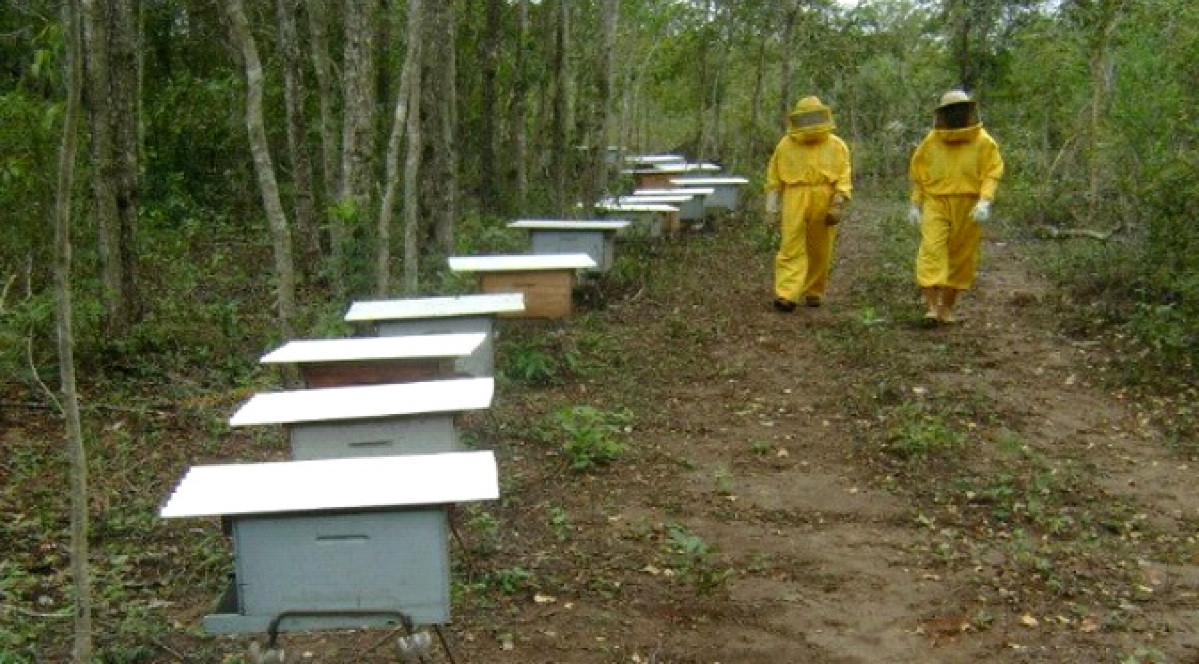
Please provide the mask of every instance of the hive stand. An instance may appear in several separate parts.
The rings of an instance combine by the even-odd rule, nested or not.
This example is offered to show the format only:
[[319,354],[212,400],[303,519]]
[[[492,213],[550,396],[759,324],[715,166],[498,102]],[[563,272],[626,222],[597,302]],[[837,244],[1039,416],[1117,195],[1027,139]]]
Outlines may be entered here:
[[288,391],[257,394],[235,412],[229,422],[230,426],[284,425],[288,432],[293,458],[299,460],[427,454],[461,450],[455,419],[459,413],[489,408],[494,392],[494,378],[463,378],[399,384],[357,386]]
[[455,362],[476,352],[486,339],[483,333],[443,334],[292,341],[262,357],[259,362],[266,364],[296,364],[307,388],[412,382],[453,377],[456,373]]
[[508,228],[528,230],[530,235],[532,254],[581,253],[588,255],[597,265],[597,272],[608,272],[614,263],[616,234],[630,226],[631,222],[624,220],[518,220],[508,224]]
[[715,191],[704,199],[705,208],[719,208],[729,210],[733,210],[738,207],[740,189],[748,184],[749,180],[743,177],[687,176],[689,177],[678,177],[671,179],[671,186],[685,188],[711,188]]
[[598,264],[586,253],[540,254],[449,257],[448,261],[451,271],[477,274],[480,291],[486,293],[517,292],[524,294],[525,308],[523,312],[507,314],[514,317],[556,319],[568,317],[573,309],[573,290],[577,271],[597,268]]
[[346,321],[365,327],[372,333],[382,336],[404,336],[459,333],[480,333],[484,335],[483,343],[469,356],[455,360],[455,371],[476,377],[492,376],[494,372],[494,348],[497,331],[495,327],[495,316],[522,312],[525,306],[523,294],[517,293],[363,301],[353,303],[345,317]]
[[215,613],[204,617],[204,628],[211,633],[258,633],[277,630],[347,629],[395,624],[405,619],[417,624],[440,625],[450,620],[450,568],[446,507],[457,502],[495,500],[499,495],[497,467],[492,452],[480,451],[429,455],[201,466],[190,468],[160,511],[161,518],[221,517],[231,537],[234,551],[234,577]]

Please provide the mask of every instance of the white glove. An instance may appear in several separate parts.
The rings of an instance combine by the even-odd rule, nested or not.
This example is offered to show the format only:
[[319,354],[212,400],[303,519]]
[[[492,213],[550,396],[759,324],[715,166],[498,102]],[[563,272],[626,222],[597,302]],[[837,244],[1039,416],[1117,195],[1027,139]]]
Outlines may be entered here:
[[769,215],[777,214],[780,212],[779,201],[780,198],[778,190],[770,190],[766,192],[765,205],[765,212]]
[[921,207],[912,203],[909,209],[908,214],[908,219],[911,224],[916,225],[920,224],[922,217]]
[[971,212],[972,219],[978,223],[986,222],[990,216],[991,202],[987,200],[979,200]]

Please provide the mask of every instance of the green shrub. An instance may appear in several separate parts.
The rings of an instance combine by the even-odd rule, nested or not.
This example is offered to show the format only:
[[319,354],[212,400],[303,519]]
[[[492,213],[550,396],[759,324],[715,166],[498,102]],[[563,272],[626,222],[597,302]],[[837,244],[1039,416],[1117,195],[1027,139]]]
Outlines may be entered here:
[[625,450],[626,446],[622,439],[633,417],[628,410],[606,411],[583,405],[560,408],[553,416],[553,421],[565,436],[563,448],[575,470],[585,470],[609,464],[617,459]]

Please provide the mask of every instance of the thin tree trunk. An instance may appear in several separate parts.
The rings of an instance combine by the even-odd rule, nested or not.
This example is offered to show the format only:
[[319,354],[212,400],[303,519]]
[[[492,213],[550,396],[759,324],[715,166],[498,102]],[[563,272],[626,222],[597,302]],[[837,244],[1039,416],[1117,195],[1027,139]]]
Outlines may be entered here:
[[74,595],[74,630],[73,661],[77,664],[92,664],[93,650],[88,534],[89,526],[87,457],[83,439],[73,354],[72,303],[70,282],[71,262],[71,205],[77,144],[78,119],[82,84],[82,47],[78,22],[79,7],[74,0],[69,0],[63,4],[63,28],[66,39],[66,106],[63,119],[63,133],[60,147],[54,223],[55,231],[55,254],[54,267],[57,340],[68,455],[70,459],[71,529],[71,567]]
[[496,77],[499,64],[499,44],[501,0],[484,0],[485,10],[481,95],[483,125],[480,149],[480,204],[485,213],[499,213],[497,197],[495,147],[496,141]]
[[756,69],[757,75],[754,79],[753,89],[751,99],[751,114],[750,127],[754,129],[755,134],[761,122],[760,110],[763,93],[763,84],[765,73],[765,61],[767,40],[763,39],[759,43]]
[[112,0],[109,15],[112,27],[110,34],[110,70],[111,96],[114,109],[114,164],[116,179],[114,183],[117,217],[117,248],[124,319],[120,322],[119,329],[127,330],[140,320],[143,310],[138,283],[138,264],[137,232],[140,203],[140,152],[141,148],[140,57],[138,53],[138,10],[133,0]]
[[457,107],[456,15],[454,3],[446,3],[441,13],[445,24],[444,34],[448,37],[443,59],[445,70],[437,84],[442,87],[439,96],[442,100],[441,124],[442,140],[442,154],[444,169],[444,188],[439,220],[436,225],[435,233],[437,242],[448,256],[454,252],[454,228],[458,214],[459,202],[459,186],[458,173],[459,153],[456,139]]
[[[334,107],[335,103],[330,70],[326,5],[324,0],[306,0],[309,29],[310,49],[319,102],[321,147],[322,186],[326,208],[337,198],[339,177],[338,164],[339,145]],[[338,214],[327,214],[329,235],[331,268],[334,292],[342,293],[346,291],[341,267],[341,252],[345,244],[345,224]]]
[[307,275],[315,274],[320,251],[319,234],[316,225],[311,162],[306,141],[307,127],[304,113],[306,94],[299,50],[299,39],[296,18],[299,0],[277,0],[276,5],[279,36],[279,44],[283,67],[285,112],[287,120],[287,142],[291,165],[294,202],[295,224],[302,242],[303,270]]
[[[345,45],[343,70],[344,88],[344,109],[342,143],[342,178],[339,204],[349,213],[358,228],[370,228],[369,217],[372,188],[372,160],[374,153],[374,114],[375,98],[374,22],[371,18],[374,3],[347,2],[343,4]],[[343,259],[347,246],[336,247],[335,256]],[[341,269],[345,269],[344,261],[339,259]]]
[[419,289],[419,270],[420,248],[419,244],[420,224],[419,172],[422,152],[421,123],[422,69],[421,57],[422,49],[417,48],[414,57],[410,82],[407,118],[407,144],[404,179],[404,203],[405,217],[404,240],[404,291],[409,294],[416,294]]
[[422,13],[421,0],[408,0],[406,35],[406,52],[400,80],[400,84],[386,156],[386,176],[378,223],[378,244],[376,258],[376,296],[385,297],[390,290],[391,236],[391,226],[396,195],[399,184],[399,155],[407,125],[408,107],[413,95],[413,70],[418,68],[422,34]]
[[292,327],[295,314],[295,287],[290,230],[280,198],[263,116],[263,73],[257,50],[241,0],[225,0],[224,5],[230,20],[232,36],[242,55],[246,72],[247,88],[246,115],[245,119],[254,163],[264,208],[270,227],[274,249],[278,314],[283,338],[293,337]]
[[799,0],[791,0],[784,10],[780,78],[780,112],[773,125],[777,127],[786,120],[792,101],[793,92],[792,83],[794,55],[790,47],[793,43],[799,9]]
[[557,19],[555,23],[554,58],[555,85],[553,101],[553,110],[551,158],[551,178],[554,189],[556,214],[565,216],[567,204],[566,183],[567,157],[566,151],[567,137],[567,54],[569,35],[569,6],[566,0],[557,0]]
[[528,0],[518,0],[518,18],[516,78],[514,89],[514,108],[513,119],[515,136],[516,184],[516,208],[523,213],[526,208],[528,189],[528,145],[527,132],[528,120],[527,116],[528,100],[528,55],[529,21]]
[[608,166],[607,162],[608,148],[608,139],[613,124],[612,119],[613,94],[615,78],[615,56],[619,19],[619,0],[604,0],[602,7],[602,26],[601,69],[598,81],[599,93],[599,120],[594,140],[592,196],[587,197],[586,202],[590,206],[604,192],[607,186]]
[[123,335],[126,331],[127,316],[121,274],[120,245],[121,239],[116,187],[117,179],[114,107],[112,95],[109,23],[106,0],[83,0],[84,39],[86,50],[86,103],[91,126],[92,184],[97,235],[97,253],[105,314],[104,322],[106,334],[110,338]]
[[1088,188],[1087,224],[1093,227],[1099,219],[1104,176],[1106,167],[1101,138],[1104,131],[1104,116],[1111,85],[1111,45],[1119,18],[1119,11],[1111,1],[1097,3],[1093,10],[1097,13],[1090,56],[1091,84],[1091,95],[1089,121]]

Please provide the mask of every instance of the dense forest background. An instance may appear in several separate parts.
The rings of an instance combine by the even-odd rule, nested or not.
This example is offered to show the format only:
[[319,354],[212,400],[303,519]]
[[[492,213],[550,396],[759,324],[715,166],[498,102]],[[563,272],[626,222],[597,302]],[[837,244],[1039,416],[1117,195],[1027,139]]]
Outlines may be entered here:
[[[444,254],[500,248],[502,222],[514,216],[578,214],[575,204],[624,184],[603,162],[608,145],[627,151],[675,151],[757,177],[790,102],[812,92],[831,104],[853,153],[859,185],[875,182],[901,196],[908,155],[929,124],[930,107],[941,91],[961,84],[982,100],[986,124],[1004,147],[1010,169],[999,201],[1005,218],[1021,229],[1057,237],[1094,237],[1062,248],[1058,275],[1088,310],[1078,324],[1121,326],[1146,357],[1192,366],[1199,277],[1196,262],[1196,82],[1199,78],[1199,7],[1177,0],[861,2],[853,6],[830,1],[612,0],[591,3],[502,1],[328,3],[321,0],[260,3],[96,0],[82,3],[84,140],[73,198],[75,316],[82,362],[127,363],[130,357],[202,353],[215,365],[233,361],[247,336],[317,331],[333,322],[348,296],[453,289],[441,269]],[[65,96],[65,38],[58,3],[18,0],[0,8],[0,278],[0,362],[8,375],[24,376],[51,359],[51,216]],[[261,141],[247,127],[247,89],[262,121]]]

